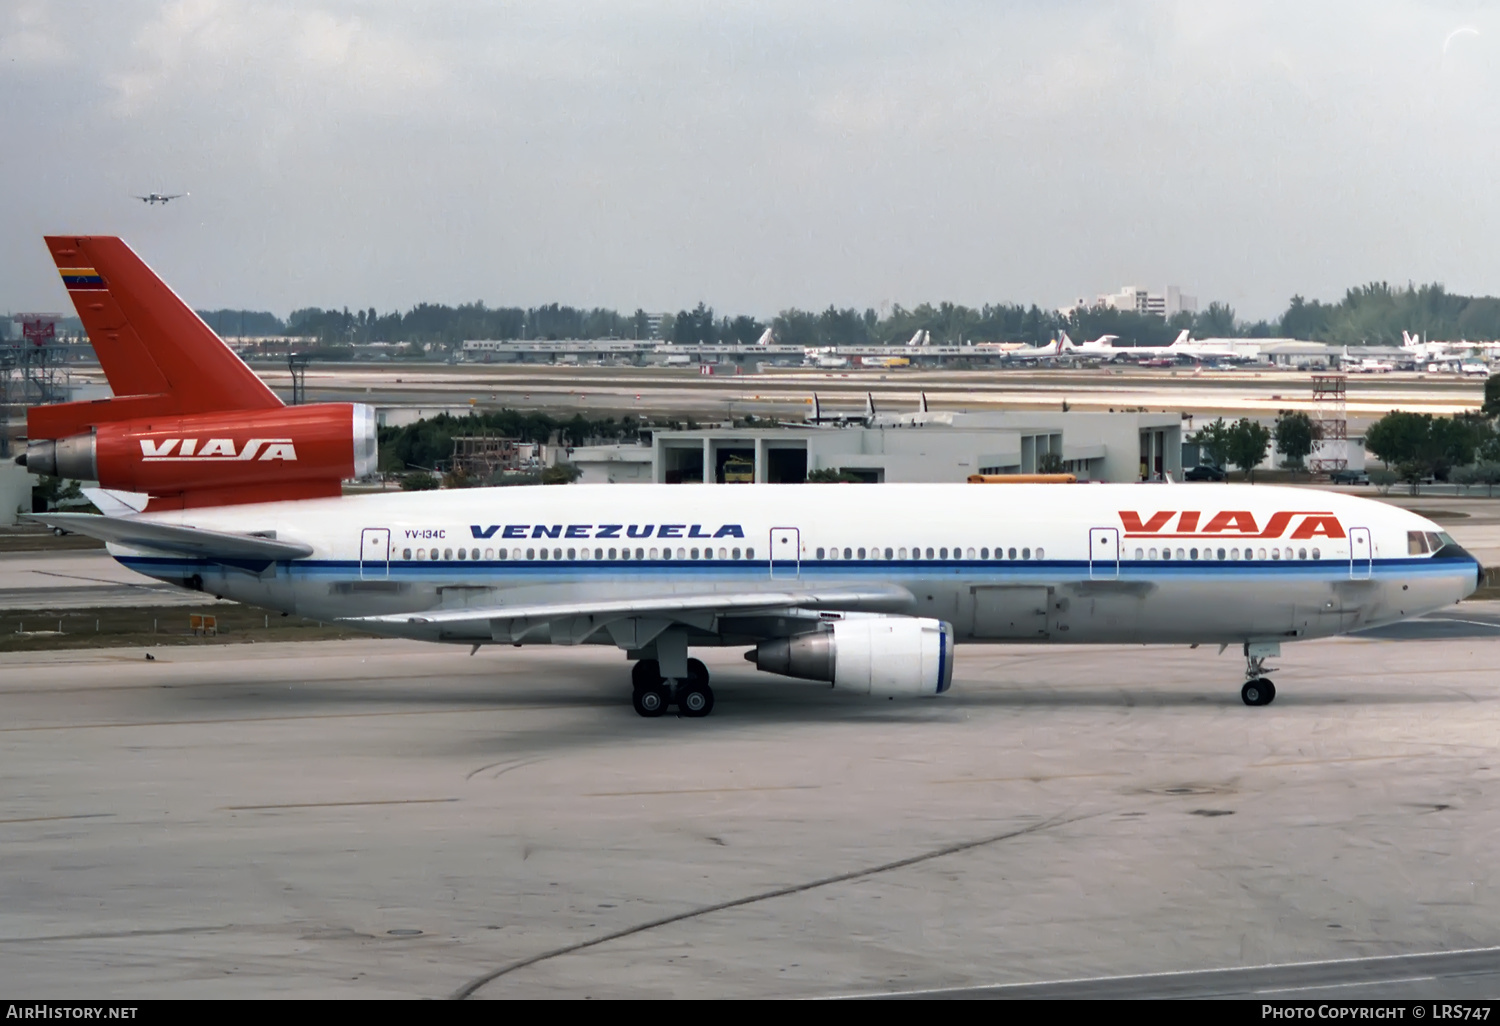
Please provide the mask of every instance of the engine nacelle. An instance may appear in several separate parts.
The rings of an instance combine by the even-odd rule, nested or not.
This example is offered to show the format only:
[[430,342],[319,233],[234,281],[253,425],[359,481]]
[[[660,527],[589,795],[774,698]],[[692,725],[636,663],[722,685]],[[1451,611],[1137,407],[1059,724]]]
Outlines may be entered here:
[[745,656],[763,671],[805,679],[828,681],[837,689],[863,694],[890,696],[913,696],[939,694],[950,688],[953,662],[953,631],[951,625],[939,620],[901,616],[864,616],[834,621],[829,630],[761,643]]
[[373,409],[365,405],[336,403],[223,413],[138,418],[97,424],[91,432],[52,440],[31,440],[21,462],[35,473],[97,481],[101,487],[162,497],[179,496],[185,506],[219,505],[338,494],[341,480],[364,476],[376,470],[377,439]]

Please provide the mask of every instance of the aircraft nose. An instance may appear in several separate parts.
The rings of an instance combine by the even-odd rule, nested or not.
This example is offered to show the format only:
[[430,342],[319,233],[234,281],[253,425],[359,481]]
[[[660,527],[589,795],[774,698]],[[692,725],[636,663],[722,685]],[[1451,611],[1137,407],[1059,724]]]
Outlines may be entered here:
[[1451,560],[1467,560],[1473,563],[1475,575],[1475,583],[1469,594],[1483,586],[1485,575],[1485,569],[1478,559],[1459,544],[1450,541],[1435,552],[1433,556]]

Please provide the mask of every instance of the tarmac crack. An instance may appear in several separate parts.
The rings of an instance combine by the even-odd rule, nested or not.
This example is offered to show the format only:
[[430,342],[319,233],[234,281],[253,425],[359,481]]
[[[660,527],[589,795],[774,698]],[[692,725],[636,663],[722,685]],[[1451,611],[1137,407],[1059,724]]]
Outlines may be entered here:
[[681,912],[615,931],[587,940],[556,948],[507,964],[473,979],[453,993],[452,1000],[463,1000],[471,997],[483,987],[506,975],[540,963],[662,927],[718,912],[886,873],[1081,821],[1098,813],[1063,818],[1056,818],[997,834],[948,845],[938,849],[875,866],[758,893]]

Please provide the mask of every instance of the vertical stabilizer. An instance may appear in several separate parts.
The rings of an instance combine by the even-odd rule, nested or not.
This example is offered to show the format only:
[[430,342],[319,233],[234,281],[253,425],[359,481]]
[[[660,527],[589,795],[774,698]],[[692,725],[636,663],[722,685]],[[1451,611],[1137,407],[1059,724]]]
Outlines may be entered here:
[[155,406],[163,412],[183,414],[217,411],[273,409],[283,403],[173,291],[119,238],[101,236],[51,236],[45,240],[115,396],[162,396]]

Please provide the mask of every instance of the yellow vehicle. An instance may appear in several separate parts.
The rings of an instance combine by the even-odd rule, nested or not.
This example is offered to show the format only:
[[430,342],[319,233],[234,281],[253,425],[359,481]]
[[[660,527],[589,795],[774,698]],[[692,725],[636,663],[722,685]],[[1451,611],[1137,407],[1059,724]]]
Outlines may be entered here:
[[724,483],[754,483],[754,460],[739,456],[730,456],[723,465],[723,477]]

